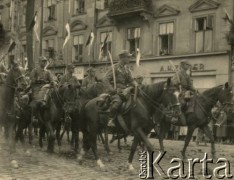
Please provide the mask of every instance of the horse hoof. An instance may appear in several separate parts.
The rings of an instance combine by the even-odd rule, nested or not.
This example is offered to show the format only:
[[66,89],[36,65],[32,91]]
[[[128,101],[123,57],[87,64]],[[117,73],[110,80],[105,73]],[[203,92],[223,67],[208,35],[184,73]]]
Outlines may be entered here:
[[83,159],[80,155],[79,157],[78,155],[77,160],[80,166],[81,165],[83,164]]
[[25,156],[31,157],[31,152],[28,150],[26,150],[25,154],[27,155]]
[[114,154],[111,150],[109,153],[108,151],[108,155],[114,155]]
[[99,158],[97,161],[97,165],[102,169],[103,168],[105,168],[105,166]]
[[107,172],[107,168],[104,166],[100,166],[102,167],[99,167],[102,172]]
[[122,153],[122,150],[120,148],[119,153]]
[[12,160],[11,163],[11,167],[17,169],[19,168],[18,162],[16,160]]

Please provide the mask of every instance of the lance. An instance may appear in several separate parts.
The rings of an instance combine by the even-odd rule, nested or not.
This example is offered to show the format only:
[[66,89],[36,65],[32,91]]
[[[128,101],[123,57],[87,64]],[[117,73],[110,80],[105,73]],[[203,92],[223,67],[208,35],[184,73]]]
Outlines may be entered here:
[[171,65],[176,74],[177,79],[179,83],[180,92],[182,92],[182,90],[180,78],[178,72],[178,71],[171,60],[169,60],[169,62]]
[[110,52],[108,49],[108,53],[111,63],[111,64],[113,75],[114,88],[116,91],[116,79],[114,66],[112,57]]

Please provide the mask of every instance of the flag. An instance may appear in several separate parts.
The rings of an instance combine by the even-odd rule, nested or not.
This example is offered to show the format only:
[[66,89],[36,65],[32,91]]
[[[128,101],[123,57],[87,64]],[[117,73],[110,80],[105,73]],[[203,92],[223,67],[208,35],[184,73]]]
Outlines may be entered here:
[[13,0],[11,0],[10,7],[10,17],[12,17],[13,7]]
[[96,9],[100,9],[101,10],[105,9],[105,4],[104,0],[96,0]]
[[136,53],[136,66],[139,67],[140,65],[140,61],[141,55],[140,50],[141,49],[137,48]]
[[71,9],[71,0],[69,0],[68,3],[69,3],[68,6],[68,11],[70,15]]
[[8,53],[9,53],[14,49],[16,45],[15,41],[14,40],[10,45],[8,49]]
[[102,56],[104,56],[107,45],[107,40],[109,36],[109,34],[108,32],[103,42],[102,43],[100,49],[99,58],[100,60]]
[[86,47],[89,46],[88,53],[88,55],[90,55],[91,47],[93,43],[94,39],[94,34],[91,30],[91,32],[86,43]]
[[40,41],[39,36],[37,31],[39,26],[38,24],[37,15],[34,17],[35,24],[34,26],[34,30],[37,40]]
[[28,31],[30,31],[34,28],[37,18],[37,11],[36,11],[32,21],[29,26],[28,29]]
[[225,16],[223,19],[226,21],[227,21],[232,24],[233,22],[231,19],[231,18],[229,14],[226,9],[227,8],[224,8]]
[[63,46],[63,50],[65,46],[70,38],[70,27],[68,22],[65,26],[67,32],[67,36],[66,36]]

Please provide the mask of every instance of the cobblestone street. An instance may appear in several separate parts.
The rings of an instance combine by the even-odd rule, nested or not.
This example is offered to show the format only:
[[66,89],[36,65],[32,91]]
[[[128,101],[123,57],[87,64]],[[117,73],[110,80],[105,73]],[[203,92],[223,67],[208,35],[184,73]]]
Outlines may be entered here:
[[[121,179],[139,179],[138,173],[139,171],[139,155],[136,153],[133,164],[135,168],[135,173],[130,173],[127,169],[126,163],[130,147],[123,144],[123,151],[119,153],[115,142],[110,145],[113,155],[110,155],[109,161],[102,146],[99,142],[98,149],[104,164],[106,165],[105,171],[100,169],[97,165],[93,155],[92,151],[87,154],[84,161],[81,165],[77,162],[76,157],[69,149],[68,143],[64,140],[61,151],[59,151],[57,146],[54,154],[48,154],[46,151],[46,147],[40,149],[37,142],[37,138],[35,138],[33,147],[28,147],[29,154],[23,149],[20,144],[17,144],[17,151],[13,154],[9,154],[5,143],[1,137],[0,146],[0,179],[73,179]],[[183,142],[181,141],[177,141],[165,140],[165,147],[167,152],[160,165],[167,170],[170,165],[171,158],[176,157],[180,157],[180,152]],[[231,172],[233,175],[234,163],[233,145],[223,145],[219,144],[216,146],[217,152],[217,157],[224,157],[231,163]],[[187,157],[195,158],[197,157],[204,158],[204,152],[210,152],[210,146],[197,146],[193,141],[188,148]],[[199,164],[195,166],[195,174],[197,179],[204,179],[201,174],[201,165]],[[150,139],[156,149],[156,153],[159,146],[157,139]],[[10,162],[15,159],[19,164],[19,168],[13,168]],[[218,166],[214,164],[208,167],[212,170]],[[160,179],[159,175],[155,171],[155,179]],[[128,143],[131,143],[132,137],[128,137]],[[187,164],[184,165],[187,169]]]

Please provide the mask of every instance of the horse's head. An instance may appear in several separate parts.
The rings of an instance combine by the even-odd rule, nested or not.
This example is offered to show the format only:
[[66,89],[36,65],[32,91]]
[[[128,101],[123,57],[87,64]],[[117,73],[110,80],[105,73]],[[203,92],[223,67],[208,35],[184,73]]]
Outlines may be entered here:
[[161,96],[161,104],[174,115],[178,116],[181,112],[180,111],[181,108],[180,107],[179,97],[180,93],[179,91],[171,81],[171,77],[170,79],[169,77],[164,85],[164,89],[163,92]]
[[224,108],[227,112],[228,111],[233,109],[233,98],[232,85],[231,87],[227,81],[222,87],[220,92],[218,96],[218,100],[226,107]]
[[18,90],[25,90],[28,85],[27,81],[24,75],[24,70],[17,65],[14,65],[9,72],[6,79],[6,85],[10,87],[14,88]]

